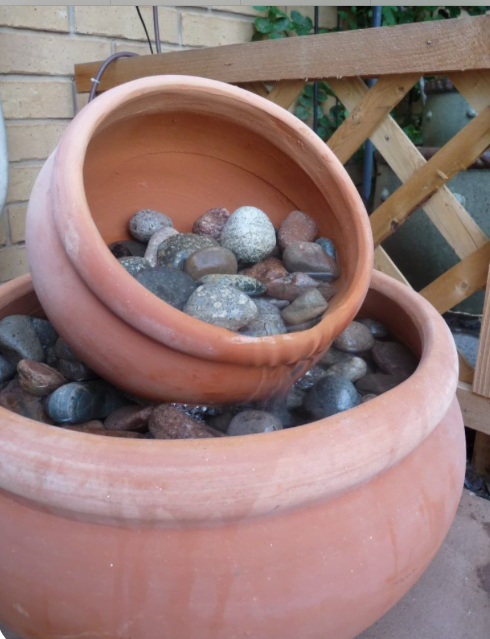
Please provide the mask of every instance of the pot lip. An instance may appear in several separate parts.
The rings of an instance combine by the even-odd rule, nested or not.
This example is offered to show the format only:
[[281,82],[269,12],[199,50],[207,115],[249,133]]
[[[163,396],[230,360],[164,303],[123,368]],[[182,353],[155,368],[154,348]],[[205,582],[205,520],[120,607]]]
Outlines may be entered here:
[[[346,412],[302,426],[266,434],[214,439],[164,441],[116,440],[65,430],[30,420],[0,408],[0,488],[51,510],[74,513],[79,517],[118,521],[161,522],[168,526],[221,522],[265,515],[327,500],[356,487],[396,464],[412,452],[438,425],[455,399],[458,371],[456,348],[448,327],[434,308],[418,294],[388,276],[374,272],[371,288],[397,303],[413,320],[422,342],[422,355],[418,368],[410,378],[389,392]],[[20,285],[15,279],[3,289],[4,296]]]
[[[109,91],[98,97],[78,114],[66,130],[52,159],[57,169],[52,172],[53,213],[60,240],[77,273],[102,303],[127,323],[156,341],[186,353],[217,361],[255,366],[273,366],[297,362],[299,351],[312,356],[322,351],[356,314],[368,289],[373,260],[372,232],[364,205],[342,164],[313,131],[287,111],[266,99],[229,84],[191,76],[155,76],[127,83]],[[218,95],[222,98],[233,98],[237,106],[252,107],[259,113],[264,111],[292,135],[301,136],[303,147],[315,160],[319,177],[328,174],[333,178],[352,215],[349,221],[350,231],[359,248],[359,257],[351,284],[343,293],[339,293],[333,307],[315,327],[301,332],[258,338],[237,334],[186,315],[154,296],[135,280],[117,261],[107,248],[91,216],[84,190],[83,169],[86,150],[93,133],[115,109],[136,98],[175,89]],[[124,295],[108,295],[100,272],[111,273],[114,291],[124,291]]]

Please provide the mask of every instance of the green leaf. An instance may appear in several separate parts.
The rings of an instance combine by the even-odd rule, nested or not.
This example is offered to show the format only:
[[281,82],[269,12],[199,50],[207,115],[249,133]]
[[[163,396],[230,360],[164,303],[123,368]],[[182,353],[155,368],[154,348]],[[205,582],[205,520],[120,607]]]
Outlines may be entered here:
[[266,34],[267,33],[271,33],[273,29],[273,26],[270,21],[266,18],[255,18],[254,23],[256,30],[260,33]]
[[273,24],[273,31],[275,32],[288,30],[290,27],[290,21],[288,17],[284,18],[280,18],[276,20]]
[[291,13],[291,17],[294,22],[300,27],[306,29],[311,30],[313,26],[312,20],[307,16],[302,15],[299,11],[293,10]]
[[270,18],[281,17],[288,17],[286,13],[281,10],[276,6],[272,6],[270,7],[269,8],[269,16]]
[[382,7],[382,16],[384,21],[388,26],[392,26],[396,24],[396,19],[393,11],[391,7],[389,6],[384,6],[386,7]]
[[318,91],[318,100],[321,104],[322,103],[326,101],[328,97],[327,93],[323,90],[319,88]]
[[311,28],[309,29],[305,27],[299,26],[294,23],[295,28],[294,29],[295,32],[300,36],[309,35],[311,31]]
[[303,94],[299,97],[298,102],[300,104],[306,108],[311,108],[313,104],[313,100],[312,97],[308,97]]
[[259,41],[263,40],[263,34],[259,33],[260,32],[255,32],[252,37],[252,41]]
[[307,96],[312,98],[314,93],[314,90],[313,85],[309,84],[304,87],[303,93]]
[[267,6],[253,6],[253,9],[260,12],[265,12],[269,10],[269,7]]
[[317,133],[322,140],[326,140],[329,136],[329,132],[325,127],[319,126],[317,130]]
[[268,37],[270,39],[281,39],[286,37],[286,35],[282,32],[272,32],[274,33],[270,33]]
[[297,106],[295,110],[295,115],[300,119],[304,121],[306,121],[310,115],[308,110],[302,106]]

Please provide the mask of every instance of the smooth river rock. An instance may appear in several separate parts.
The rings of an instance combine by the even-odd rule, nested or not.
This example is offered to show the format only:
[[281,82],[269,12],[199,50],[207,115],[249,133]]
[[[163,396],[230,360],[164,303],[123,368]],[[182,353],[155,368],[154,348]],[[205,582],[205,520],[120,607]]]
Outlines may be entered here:
[[157,255],[158,249],[163,241],[170,237],[174,235],[178,235],[178,231],[172,227],[162,227],[152,235],[145,250],[144,255],[145,258],[150,264],[153,267],[157,265]]
[[285,323],[289,325],[298,325],[309,321],[320,316],[327,309],[328,305],[324,298],[318,290],[312,288],[307,290],[303,294],[299,296],[281,312],[282,317]]
[[146,288],[155,295],[172,306],[181,310],[184,306],[196,287],[194,281],[189,275],[178,269],[162,266],[153,268],[142,271],[135,276],[138,281]]
[[122,396],[118,391],[104,381],[89,381],[87,382],[73,382],[60,387],[49,396],[46,405],[46,409],[52,420],[58,423],[77,424],[96,419],[103,419],[116,409],[127,403],[127,399]]
[[283,251],[289,245],[294,242],[312,242],[318,237],[318,228],[316,222],[308,215],[300,211],[293,211],[282,222],[278,232],[278,244]]
[[263,294],[267,290],[264,284],[256,279],[242,274],[231,275],[211,274],[202,277],[197,281],[197,285],[210,284],[216,284],[232,286],[251,297],[255,297]]
[[133,237],[135,239],[141,242],[148,242],[153,234],[161,228],[164,227],[172,227],[174,222],[166,215],[160,212],[149,209],[144,209],[135,213],[131,218],[129,222],[129,231]]
[[234,254],[227,248],[219,247],[210,247],[198,250],[191,254],[185,262],[184,271],[191,276],[195,281],[207,275],[218,274],[236,274],[238,267],[237,260]]
[[119,258],[119,262],[128,273],[135,276],[140,272],[149,268],[151,268],[150,262],[144,258],[140,257],[132,257],[127,257]]
[[369,328],[372,334],[375,339],[382,339],[388,337],[389,332],[386,326],[380,322],[376,320],[368,318],[364,318],[356,320]]
[[400,376],[381,373],[371,373],[366,375],[356,382],[356,388],[363,394],[374,394],[378,395],[386,392],[394,388],[404,381],[405,378]]
[[112,254],[117,258],[128,257],[132,256],[137,257],[142,257],[145,255],[146,247],[146,243],[135,240],[121,240],[123,241],[118,241],[111,244],[108,247]]
[[159,245],[157,253],[157,265],[183,269],[186,261],[192,254],[199,250],[219,245],[214,239],[204,236],[200,236],[190,233],[180,233],[167,238]]
[[369,328],[363,324],[353,320],[347,327],[334,341],[333,345],[339,350],[350,353],[360,353],[368,351],[372,349],[375,343],[375,341]]
[[216,207],[207,211],[195,221],[191,231],[195,234],[212,237],[214,239],[219,241],[223,229],[231,214],[226,208],[220,207]]
[[337,261],[337,255],[334,243],[330,239],[323,237],[318,238],[314,241],[320,245],[327,255],[329,255],[333,260]]
[[238,436],[247,435],[277,431],[282,429],[282,424],[278,417],[269,412],[258,410],[248,410],[240,413],[233,417],[229,425],[227,433],[231,436]]
[[236,331],[253,321],[258,315],[258,308],[248,296],[233,287],[224,285],[219,284],[206,284],[198,288],[190,297],[184,308],[184,312],[198,319],[214,325]]
[[42,397],[48,395],[58,388],[66,383],[66,380],[60,372],[45,364],[32,360],[24,359],[19,362],[17,366],[17,370],[19,378],[19,385],[24,391],[38,397]]
[[288,332],[281,316],[281,312],[277,307],[267,300],[263,299],[256,299],[254,302],[258,310],[258,314],[256,318],[249,323],[245,328],[241,330],[241,334],[254,337],[262,337],[285,333]]
[[264,259],[272,252],[276,245],[276,233],[273,225],[265,213],[256,207],[250,206],[243,206],[238,209],[230,216],[223,229],[220,238],[220,244],[234,253],[239,261],[245,263],[256,263]]
[[221,437],[224,434],[215,430],[205,424],[193,419],[184,412],[173,406],[169,405],[160,405],[154,409],[149,420],[149,430],[155,439],[182,439],[205,438]]
[[293,242],[287,246],[282,257],[285,267],[291,272],[301,272],[322,274],[322,280],[327,281],[333,281],[339,278],[340,273],[339,268],[334,260],[324,251],[320,245],[312,242]]
[[366,361],[360,357],[350,356],[349,358],[343,361],[333,364],[326,372],[327,375],[341,377],[350,381],[355,382],[367,374],[368,367]]
[[45,352],[38,335],[33,325],[30,317],[26,315],[12,315],[4,318],[0,322],[0,350],[3,356],[10,362],[16,365],[21,359],[29,359],[41,362],[45,360]]
[[372,350],[372,355],[375,362],[382,372],[391,375],[397,375],[406,379],[414,373],[418,364],[418,360],[410,350],[405,346],[397,342],[377,342]]
[[361,402],[361,398],[354,384],[348,380],[340,377],[326,376],[321,379],[315,385],[308,393],[305,403],[306,410],[316,419],[322,419],[353,408]]
[[318,282],[304,273],[292,273],[282,278],[271,281],[266,284],[266,290],[268,295],[272,297],[287,300],[291,302],[304,293],[306,290],[318,287]]

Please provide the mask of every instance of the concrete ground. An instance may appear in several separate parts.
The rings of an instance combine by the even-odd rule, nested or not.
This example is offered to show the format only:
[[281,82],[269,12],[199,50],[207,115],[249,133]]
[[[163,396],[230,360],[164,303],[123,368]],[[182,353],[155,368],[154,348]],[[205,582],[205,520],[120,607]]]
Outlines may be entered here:
[[[409,593],[392,610],[373,626],[356,639],[490,639],[490,501],[480,498],[465,490],[455,521],[441,549],[427,571]],[[21,639],[15,635],[3,628],[6,639]]]

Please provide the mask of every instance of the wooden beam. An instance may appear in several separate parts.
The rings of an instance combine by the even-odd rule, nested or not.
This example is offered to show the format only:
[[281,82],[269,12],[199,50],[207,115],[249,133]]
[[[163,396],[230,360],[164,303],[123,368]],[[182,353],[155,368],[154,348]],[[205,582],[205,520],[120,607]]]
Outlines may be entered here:
[[[427,201],[421,206],[435,226],[460,258],[468,256],[476,249],[486,243],[487,239],[485,235],[471,216],[454,196],[445,185]],[[426,161],[421,154],[394,120],[389,115],[379,126],[371,137],[373,142],[402,182],[406,182],[416,170],[424,166]],[[349,111],[353,110],[364,98],[369,90],[359,77],[354,79],[329,80],[331,87]]]
[[378,246],[375,250],[374,255],[374,268],[379,271],[397,280],[411,288],[411,287],[408,281],[390,257],[382,247]]
[[[378,77],[403,73],[437,74],[490,68],[490,15],[412,24],[376,29],[368,29],[265,41],[120,59],[111,64],[103,76],[99,88],[103,91],[126,82],[144,77],[167,74],[194,75],[236,84],[246,82],[349,77]],[[75,65],[77,92],[89,92],[92,79],[102,63],[97,62]]]
[[344,165],[364,142],[370,137],[385,118],[404,97],[420,78],[419,74],[388,76],[380,78],[377,82],[367,93],[361,102],[352,110],[347,118],[328,140],[328,145]]
[[268,95],[268,99],[288,110],[302,92],[306,83],[302,80],[293,80],[291,81],[283,81],[276,83]]
[[[479,346],[473,386],[474,392],[486,397],[490,397],[490,269],[488,272],[487,284],[480,336],[480,341]],[[490,422],[490,413],[489,415],[489,424]]]
[[457,396],[462,412],[465,426],[474,430],[490,435],[490,422],[489,418],[490,412],[490,399],[483,397],[472,392],[472,386],[463,382],[459,382],[457,390]]
[[250,82],[248,83],[244,83],[240,85],[240,87],[251,92],[256,94],[262,97],[267,98],[269,94],[269,92],[263,82]]
[[485,151],[490,144],[490,106],[485,109],[448,142],[427,162],[422,166],[384,202],[374,212],[370,218],[375,246],[393,234],[399,226],[405,222],[414,211],[436,191],[445,184],[455,175],[469,166]]
[[474,375],[474,369],[470,363],[462,353],[458,349],[459,371],[459,380],[463,382],[467,383],[471,385],[473,383]]
[[490,73],[487,69],[483,71],[472,71],[455,73],[450,75],[450,80],[458,90],[478,113],[490,104]]
[[487,242],[484,246],[462,260],[422,290],[419,293],[428,300],[442,314],[464,300],[478,290],[484,287],[486,283],[490,258],[490,242]]

